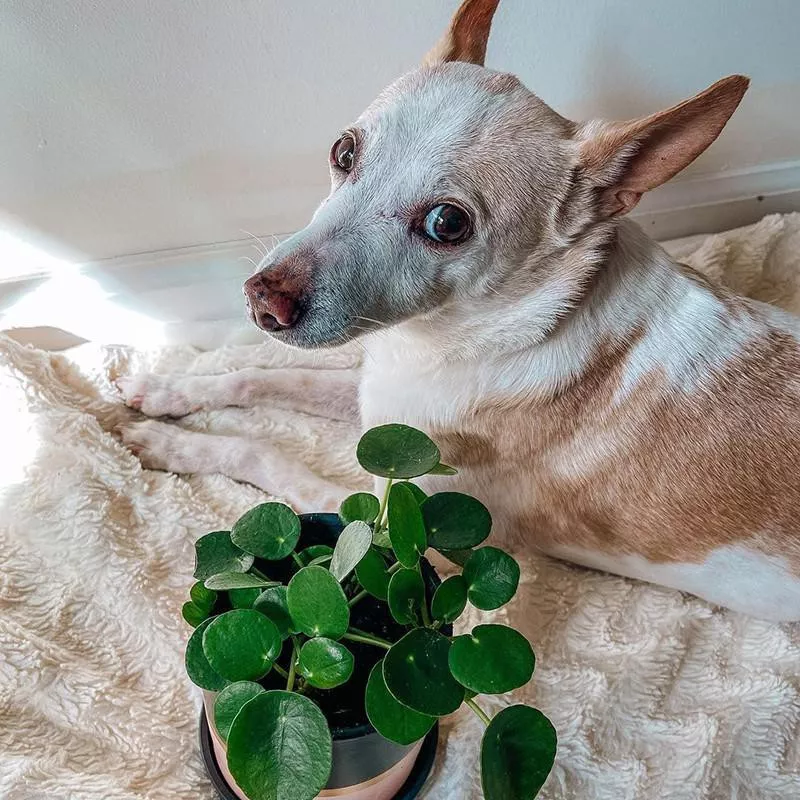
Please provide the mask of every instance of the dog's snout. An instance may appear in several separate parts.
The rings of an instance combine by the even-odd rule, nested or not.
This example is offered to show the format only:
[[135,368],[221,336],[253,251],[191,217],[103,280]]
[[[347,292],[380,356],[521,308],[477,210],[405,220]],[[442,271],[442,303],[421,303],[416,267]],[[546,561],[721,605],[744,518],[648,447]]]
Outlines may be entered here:
[[252,319],[258,327],[267,332],[272,332],[291,328],[297,321],[300,315],[301,299],[304,291],[299,281],[277,272],[257,273],[246,281],[243,288]]

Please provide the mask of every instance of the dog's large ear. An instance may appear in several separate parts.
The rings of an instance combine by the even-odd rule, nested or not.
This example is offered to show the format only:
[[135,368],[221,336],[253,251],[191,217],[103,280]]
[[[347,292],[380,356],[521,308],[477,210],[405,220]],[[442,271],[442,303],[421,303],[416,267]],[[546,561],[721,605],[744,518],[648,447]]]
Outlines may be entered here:
[[626,214],[636,206],[643,193],[664,183],[683,169],[702,153],[716,139],[739,104],[749,84],[749,78],[735,74],[719,81],[698,95],[671,108],[642,119],[618,123],[590,122],[578,128],[579,163],[584,174],[599,191],[599,213],[605,217]]
[[423,67],[445,62],[460,61],[484,66],[487,44],[494,15],[500,0],[464,0],[451,21],[450,27],[440,41],[423,59]]

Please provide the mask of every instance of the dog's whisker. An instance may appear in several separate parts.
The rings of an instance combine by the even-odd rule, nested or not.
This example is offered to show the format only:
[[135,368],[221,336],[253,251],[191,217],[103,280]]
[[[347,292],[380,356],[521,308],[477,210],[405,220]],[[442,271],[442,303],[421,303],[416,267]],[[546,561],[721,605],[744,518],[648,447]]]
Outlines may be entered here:
[[239,229],[244,233],[251,237],[258,245],[258,249],[263,258],[267,256],[270,250],[261,238],[250,232],[245,229]]

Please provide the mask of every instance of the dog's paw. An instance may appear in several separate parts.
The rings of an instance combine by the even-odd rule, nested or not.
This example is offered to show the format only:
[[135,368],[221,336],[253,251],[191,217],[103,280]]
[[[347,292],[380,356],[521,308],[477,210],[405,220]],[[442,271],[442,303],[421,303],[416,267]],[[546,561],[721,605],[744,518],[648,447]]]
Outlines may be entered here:
[[199,410],[202,406],[191,398],[190,381],[186,376],[174,376],[143,373],[118,378],[115,383],[126,405],[151,417],[182,417]]
[[181,474],[196,473],[206,473],[214,470],[215,465],[211,463],[209,448],[205,440],[211,437],[207,435],[184,430],[178,426],[151,420],[120,425],[115,429],[122,441],[134,455],[138,457],[145,468],[159,470]]

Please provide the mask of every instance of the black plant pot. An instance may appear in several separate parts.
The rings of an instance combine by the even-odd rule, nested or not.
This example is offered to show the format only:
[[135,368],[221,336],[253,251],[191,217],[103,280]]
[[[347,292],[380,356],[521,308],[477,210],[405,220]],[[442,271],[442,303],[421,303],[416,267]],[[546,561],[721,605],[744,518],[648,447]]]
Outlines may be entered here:
[[[438,723],[422,741],[410,746],[401,746],[382,737],[368,722],[336,721],[336,709],[322,708],[328,717],[333,737],[333,765],[328,783],[320,796],[350,800],[410,800],[418,795],[431,771],[435,758],[438,739]],[[240,800],[245,796],[234,784],[225,764],[224,745],[207,719],[213,708],[213,693],[205,693],[205,709],[201,717],[200,730],[201,749],[207,771],[222,800]],[[333,545],[344,527],[336,514],[307,514],[301,516],[302,530],[300,542],[303,548],[318,544]],[[388,626],[394,627],[385,606],[370,598],[358,605],[361,614],[386,617]],[[422,565],[427,591],[432,594],[441,582],[430,564],[423,559]],[[371,651],[365,650],[360,658],[356,653],[356,662],[361,664],[367,675],[372,665],[366,660]],[[449,625],[443,632],[453,633]],[[287,560],[286,569],[291,569]],[[372,657],[376,658],[373,648]]]

